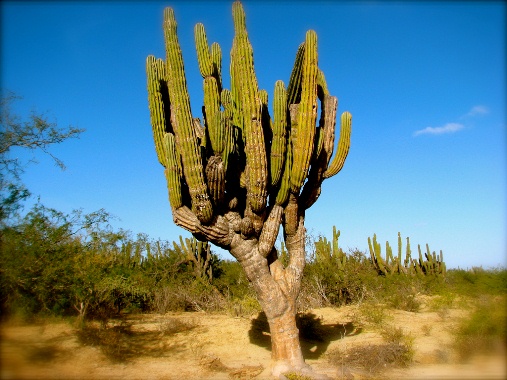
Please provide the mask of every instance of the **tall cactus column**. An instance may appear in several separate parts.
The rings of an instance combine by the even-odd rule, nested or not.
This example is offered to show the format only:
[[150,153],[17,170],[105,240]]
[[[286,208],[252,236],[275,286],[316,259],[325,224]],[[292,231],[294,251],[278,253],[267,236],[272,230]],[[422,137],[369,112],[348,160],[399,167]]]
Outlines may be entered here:
[[[237,0],[232,6],[235,35],[232,43],[230,68],[231,89],[223,88],[221,47],[216,43],[209,45],[204,25],[196,24],[194,33],[199,70],[203,79],[204,105],[202,109],[202,120],[192,115],[174,11],[170,8],[165,9],[163,26],[166,48],[166,60],[149,56],[146,62],[150,116],[158,160],[164,167],[173,219],[176,224],[191,232],[198,240],[210,242],[229,251],[240,262],[253,286],[270,325],[272,345],[273,375],[295,370],[310,377],[317,377],[304,362],[295,321],[296,307],[305,261],[305,212],[320,196],[322,182],[342,170],[350,146],[351,116],[348,112],[342,113],[340,137],[334,157],[337,98],[330,95],[324,75],[318,66],[317,35],[311,30],[307,32],[304,41],[297,49],[294,66],[287,86],[280,80],[274,85],[273,120],[269,114],[267,91],[259,89],[253,61],[253,49],[248,37],[244,8]],[[282,226],[286,252],[282,261],[274,245]],[[319,108],[321,117],[317,120]]]

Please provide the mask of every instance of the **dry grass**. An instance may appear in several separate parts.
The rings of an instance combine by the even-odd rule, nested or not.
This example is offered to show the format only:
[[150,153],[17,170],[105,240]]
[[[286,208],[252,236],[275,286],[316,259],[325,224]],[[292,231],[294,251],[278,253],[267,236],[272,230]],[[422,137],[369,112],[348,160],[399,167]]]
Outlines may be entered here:
[[505,296],[486,296],[486,295],[476,300],[474,309],[468,317],[461,320],[454,331],[454,348],[462,361],[466,361],[477,354],[486,354],[494,352],[500,352],[507,349],[507,329],[506,325],[507,317],[507,305]]
[[344,350],[338,348],[329,352],[327,356],[329,362],[333,365],[340,367],[348,367],[366,373],[367,376],[376,376],[380,375],[389,368],[396,367],[407,367],[412,363],[414,355],[413,342],[413,337],[404,333],[402,329],[388,324],[381,328],[379,332],[385,343],[375,344],[371,344],[349,348]]

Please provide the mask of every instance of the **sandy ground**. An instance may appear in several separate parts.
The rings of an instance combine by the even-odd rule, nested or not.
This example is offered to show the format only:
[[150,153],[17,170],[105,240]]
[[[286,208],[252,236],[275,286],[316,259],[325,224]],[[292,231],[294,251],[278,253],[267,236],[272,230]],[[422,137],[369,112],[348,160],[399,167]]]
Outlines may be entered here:
[[[36,325],[22,325],[5,322],[1,327],[1,379],[248,379],[269,379],[270,341],[265,321],[259,316],[244,318],[198,313],[160,314],[130,316],[115,334],[110,335],[102,346],[93,344],[92,339],[86,336],[79,338],[78,331],[68,322],[41,323]],[[415,361],[407,368],[388,368],[374,375],[347,365],[346,357],[340,365],[330,360],[331,352],[338,350],[344,352],[358,346],[379,344],[384,341],[376,329],[358,325],[354,320],[355,306],[348,306],[337,309],[327,308],[313,310],[312,315],[322,339],[302,339],[303,352],[307,362],[318,372],[326,374],[334,379],[356,379],[375,378],[398,379],[507,379],[506,361],[502,352],[476,357],[466,363],[458,363],[451,347],[453,325],[464,315],[462,310],[450,310],[445,316],[440,313],[425,311],[415,313],[391,310],[389,322],[402,328],[404,332],[414,337]],[[91,332],[101,331],[96,326]]]

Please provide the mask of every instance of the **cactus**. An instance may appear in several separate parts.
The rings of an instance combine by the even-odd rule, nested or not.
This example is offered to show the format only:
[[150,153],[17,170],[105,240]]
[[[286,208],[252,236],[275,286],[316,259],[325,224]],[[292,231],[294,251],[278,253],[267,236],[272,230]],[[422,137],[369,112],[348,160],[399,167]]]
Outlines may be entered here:
[[180,235],[179,239],[180,243],[173,242],[173,249],[181,258],[181,263],[192,263],[195,277],[199,279],[213,280],[213,274],[214,264],[216,260],[211,252],[211,247],[208,242],[201,242],[194,238],[184,238]]
[[340,235],[340,231],[333,226],[333,236],[332,241],[328,241],[326,237],[319,237],[319,240],[314,243],[315,247],[315,262],[320,265],[327,269],[331,268],[334,269],[336,268],[339,272],[343,272],[347,261],[347,257],[343,250],[339,248],[338,240]]
[[[253,61],[253,49],[247,33],[245,12],[238,0],[231,5],[235,32],[230,57],[230,89],[223,88],[221,50],[217,43],[209,44],[204,26],[198,23],[194,29],[195,46],[200,73],[203,79],[203,122],[192,116],[176,22],[172,8],[164,9],[165,61],[151,56],[147,58],[148,99],[156,151],[159,161],[164,167],[173,219],[176,224],[189,231],[200,241],[208,241],[229,251],[240,262],[253,285],[272,329],[274,363],[287,361],[296,368],[304,365],[297,334],[290,333],[295,327],[295,304],[305,263],[305,211],[314,204],[320,194],[322,182],[338,173],[342,168],[350,147],[351,115],[347,111],[342,114],[339,140],[334,157],[337,98],[330,95],[324,74],[318,67],[317,34],[311,30],[307,32],[304,41],[297,49],[295,61],[287,86],[280,80],[275,83],[273,99],[273,120],[269,113],[268,92],[259,89]],[[274,246],[281,226],[283,230],[286,265],[281,262],[279,253]],[[321,117],[317,122],[319,106]]]
[[442,250],[438,256],[435,252],[430,253],[429,245],[426,244],[425,260],[422,253],[420,245],[418,245],[418,252],[419,256],[418,260],[412,259],[409,238],[407,237],[406,255],[403,264],[401,260],[402,254],[402,241],[401,234],[398,232],[398,253],[396,257],[393,256],[392,249],[386,240],[386,251],[385,260],[382,256],[380,244],[377,242],[375,233],[372,239],[368,238],[368,242],[371,261],[377,271],[380,275],[389,275],[393,273],[415,275],[426,275],[445,276],[446,270]]

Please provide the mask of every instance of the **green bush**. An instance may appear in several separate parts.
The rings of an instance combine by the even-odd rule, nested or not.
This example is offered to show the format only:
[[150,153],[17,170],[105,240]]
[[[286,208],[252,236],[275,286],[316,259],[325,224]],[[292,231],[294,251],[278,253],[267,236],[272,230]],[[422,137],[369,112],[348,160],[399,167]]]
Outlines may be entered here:
[[[111,216],[103,210],[84,215],[79,210],[67,215],[37,203],[22,219],[0,230],[0,284],[1,288],[0,309],[2,317],[14,315],[29,319],[39,315],[77,315],[81,325],[86,318],[105,322],[120,313],[153,311],[163,313],[170,311],[192,311],[223,312],[244,316],[261,311],[256,296],[240,264],[235,261],[221,260],[209,250],[211,264],[212,276],[200,274],[199,261],[194,260],[179,247],[164,241],[154,241],[142,233],[134,237],[127,231],[114,231],[110,225]],[[379,276],[369,257],[357,249],[344,253],[337,245],[338,232],[334,231],[333,243],[322,239],[314,246],[322,251],[309,252],[297,306],[299,312],[323,306],[337,306],[349,304],[381,304],[386,307],[416,312],[420,309],[420,294],[437,295],[428,304],[431,310],[445,310],[456,305],[457,300],[478,300],[485,295],[507,295],[507,270],[503,268],[484,269],[480,268],[448,270],[446,276],[413,276],[402,274]]]
[[483,294],[495,294],[499,295],[507,293],[507,268],[503,268],[499,267],[486,270],[481,267],[475,267],[469,270],[459,269],[453,269],[448,271],[447,279],[447,283],[451,291],[461,295],[475,297],[480,296]]
[[306,265],[303,280],[303,286],[302,293],[306,292],[310,294],[314,294],[319,299],[323,305],[342,305],[356,302],[368,296],[368,292],[374,288],[378,277],[371,264],[364,253],[356,249],[351,251],[347,254],[346,269],[344,270],[337,266],[329,265],[320,265],[313,259]]

